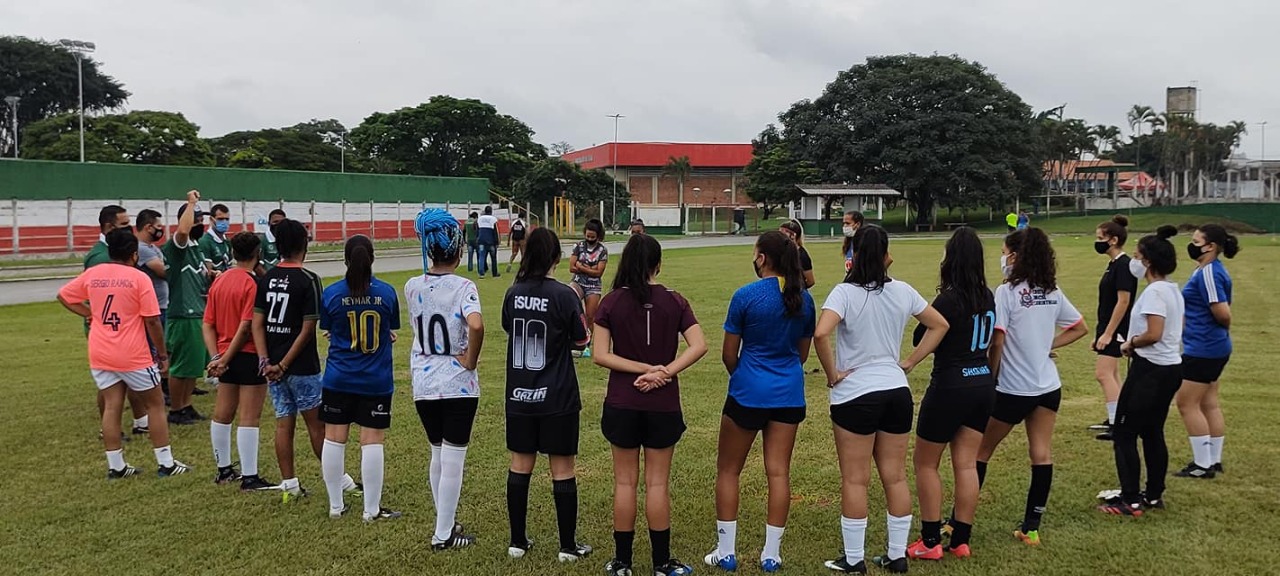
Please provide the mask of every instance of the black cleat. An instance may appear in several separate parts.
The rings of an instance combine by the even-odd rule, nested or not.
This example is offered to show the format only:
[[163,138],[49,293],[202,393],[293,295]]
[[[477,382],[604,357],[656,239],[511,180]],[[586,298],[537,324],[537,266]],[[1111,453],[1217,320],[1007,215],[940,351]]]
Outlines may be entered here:
[[846,556],[842,555],[837,559],[824,562],[824,564],[827,568],[834,571],[846,573],[867,574],[866,561],[860,561],[856,564],[849,564]]
[[693,567],[682,563],[675,558],[671,558],[665,563],[660,566],[656,566],[654,569],[655,576],[686,576],[693,573]]
[[460,526],[455,525],[455,529],[447,540],[443,541],[437,541],[433,536],[431,546],[434,551],[443,551],[453,549],[469,547],[475,543],[475,536],[461,533]]
[[190,471],[192,469],[180,461],[174,460],[173,466],[164,467],[162,466],[158,468],[157,475],[162,478],[184,474]]
[[1223,466],[1221,462],[1212,465],[1210,468],[1213,471],[1217,474],[1224,474],[1225,472]]
[[230,466],[222,467],[218,468],[214,481],[215,484],[221,485],[230,483],[241,479],[240,473],[235,469],[234,464]]
[[1105,430],[1109,431],[1111,427],[1111,423],[1107,420],[1104,420],[1100,423],[1091,425],[1087,428],[1090,430],[1097,431],[1101,431]]
[[149,427],[133,426],[130,434],[144,436],[149,434]]
[[278,485],[269,482],[256,475],[241,477],[241,482],[240,491],[245,492],[272,490],[280,489]]
[[610,560],[605,566],[604,568],[606,576],[633,576],[632,566],[615,558]]
[[192,389],[192,395],[197,396],[201,396],[209,394],[209,391],[197,387]]
[[1107,430],[1096,435],[1095,438],[1101,441],[1113,441],[1113,435],[1111,430]]
[[1217,473],[1211,468],[1203,468],[1198,466],[1193,462],[1182,469],[1174,473],[1173,476],[1183,478],[1208,479],[1213,479]]
[[1165,509],[1165,504],[1163,498],[1150,499],[1143,495],[1141,501],[1141,505],[1144,510],[1161,510]]
[[140,470],[130,465],[126,464],[124,467],[118,470],[108,470],[107,477],[108,480],[116,480],[134,476],[140,474]]
[[871,563],[892,573],[908,573],[908,562],[905,556],[897,559],[890,559],[886,556],[876,556],[872,558]]
[[520,546],[514,543],[509,545],[508,550],[509,556],[514,559],[519,559],[524,557],[530,549],[532,549],[534,545],[534,540],[527,538],[524,546]]
[[1135,517],[1140,517],[1143,513],[1143,508],[1141,502],[1125,503],[1119,496],[1108,500],[1097,507],[1098,511],[1111,515]]
[[575,562],[580,559],[588,556],[592,553],[593,549],[588,545],[580,543],[575,543],[574,547],[564,548],[560,548],[558,555],[559,562]]
[[387,520],[400,518],[403,514],[401,512],[392,510],[387,508],[380,508],[376,514],[372,515],[365,513],[363,517],[364,522],[369,523],[382,520]]

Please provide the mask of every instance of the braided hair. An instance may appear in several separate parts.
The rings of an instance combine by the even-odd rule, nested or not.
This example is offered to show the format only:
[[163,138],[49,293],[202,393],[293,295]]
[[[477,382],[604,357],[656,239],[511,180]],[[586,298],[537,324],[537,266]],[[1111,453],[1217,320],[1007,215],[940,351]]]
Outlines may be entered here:
[[437,208],[426,208],[417,215],[414,228],[421,243],[424,273],[430,268],[430,262],[445,263],[457,262],[461,255],[464,237],[463,231],[458,222],[448,211]]

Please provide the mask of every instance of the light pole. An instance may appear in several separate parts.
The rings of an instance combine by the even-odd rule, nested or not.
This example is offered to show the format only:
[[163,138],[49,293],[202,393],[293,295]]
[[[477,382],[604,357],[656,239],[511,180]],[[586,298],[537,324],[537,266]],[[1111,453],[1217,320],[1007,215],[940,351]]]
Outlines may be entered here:
[[3,99],[8,105],[11,111],[12,122],[11,127],[13,131],[13,157],[18,159],[19,151],[18,122],[17,110],[21,98],[17,96],[8,96]]
[[616,113],[606,116],[614,119],[614,139],[612,149],[612,178],[613,182],[612,203],[612,215],[610,220],[614,228],[618,228],[616,220],[617,214],[617,208],[616,204],[617,198],[617,160],[618,132],[619,120],[626,116]]
[[85,162],[84,139],[84,111],[82,62],[85,55],[93,53],[96,49],[96,45],[92,42],[64,39],[60,39],[59,44],[71,52],[76,59],[78,78],[79,122],[79,133],[80,162]]
[[1267,121],[1262,121],[1264,122],[1260,122],[1261,130],[1261,155],[1260,160],[1265,162],[1266,158],[1266,127],[1268,123]]

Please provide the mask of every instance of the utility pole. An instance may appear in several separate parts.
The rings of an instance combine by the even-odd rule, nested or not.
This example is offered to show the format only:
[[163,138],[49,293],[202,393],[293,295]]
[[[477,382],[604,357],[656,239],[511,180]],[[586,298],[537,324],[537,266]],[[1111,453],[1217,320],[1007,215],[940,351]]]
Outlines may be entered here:
[[612,178],[613,182],[612,203],[611,209],[612,215],[609,220],[614,228],[618,228],[617,223],[617,172],[618,134],[619,120],[626,116],[616,113],[606,116],[614,119],[614,137],[612,149]]
[[80,162],[85,162],[84,134],[85,136],[84,121],[85,112],[84,103],[83,76],[82,62],[85,55],[93,53],[96,49],[96,45],[92,42],[64,39],[60,39],[59,44],[71,52],[76,59],[78,80],[79,120],[79,144]]

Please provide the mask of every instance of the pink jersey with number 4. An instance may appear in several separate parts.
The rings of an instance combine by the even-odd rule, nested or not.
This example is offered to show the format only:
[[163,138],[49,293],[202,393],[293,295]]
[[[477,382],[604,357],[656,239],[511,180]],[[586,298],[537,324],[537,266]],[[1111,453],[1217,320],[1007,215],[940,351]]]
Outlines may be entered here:
[[145,369],[153,365],[143,317],[159,317],[160,310],[152,282],[147,275],[137,268],[112,262],[90,268],[60,289],[59,296],[65,302],[89,302],[91,310],[89,337],[89,364],[92,369],[121,372],[127,372]]

